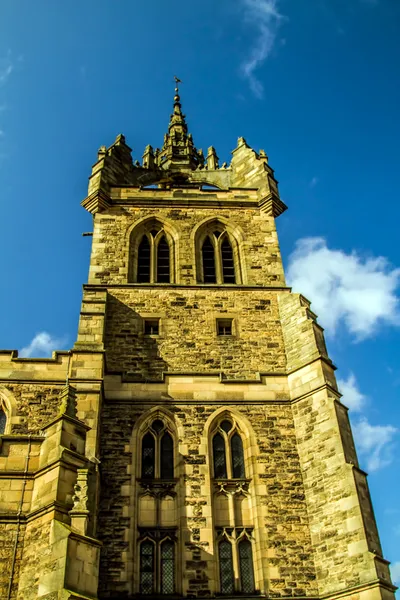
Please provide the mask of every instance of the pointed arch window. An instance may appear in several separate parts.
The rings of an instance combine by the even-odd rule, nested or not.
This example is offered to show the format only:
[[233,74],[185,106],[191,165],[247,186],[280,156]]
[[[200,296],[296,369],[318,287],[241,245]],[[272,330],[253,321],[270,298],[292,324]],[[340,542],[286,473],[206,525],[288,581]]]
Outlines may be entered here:
[[0,405],[0,435],[5,433],[6,425],[7,421],[7,417],[5,412],[4,411]]
[[143,235],[142,239],[139,245],[138,252],[138,258],[137,281],[140,283],[150,283],[150,265],[151,249],[149,240],[147,235]]
[[232,247],[227,237],[225,237],[222,242],[221,247],[222,273],[223,279],[223,283],[229,283],[233,284],[236,283],[235,276],[234,261]]
[[225,441],[223,437],[220,433],[216,433],[213,438],[213,451],[214,473],[214,477],[221,479],[227,479],[226,457],[225,446]]
[[139,229],[139,231],[132,234],[130,244],[130,255],[129,280],[138,283],[170,283],[173,279],[173,245],[171,237],[165,231],[162,224],[155,220],[152,220]]
[[170,283],[170,253],[169,246],[165,237],[163,234],[157,246],[157,275],[156,279],[157,283]]
[[172,436],[167,430],[164,423],[159,418],[153,421],[149,430],[142,439],[141,458],[141,463],[142,467],[141,474],[142,479],[157,479],[170,480],[174,478],[174,444]]
[[232,465],[232,474],[233,478],[244,478],[245,476],[244,454],[243,451],[243,443],[241,437],[236,431],[231,437],[230,442]]
[[224,226],[220,223],[214,223],[208,226],[205,231],[200,232],[197,239],[197,254],[201,264],[198,265],[198,278],[200,282],[215,284],[233,284],[241,282],[241,273],[239,257],[239,248],[235,239],[229,235]]
[[245,466],[243,446],[243,442],[241,437],[233,423],[229,419],[224,419],[219,425],[212,439],[214,479],[241,479],[245,478]]
[[203,273],[203,277],[204,283],[217,283],[216,277],[215,258],[215,251],[214,246],[209,236],[208,235],[203,244],[202,249]]

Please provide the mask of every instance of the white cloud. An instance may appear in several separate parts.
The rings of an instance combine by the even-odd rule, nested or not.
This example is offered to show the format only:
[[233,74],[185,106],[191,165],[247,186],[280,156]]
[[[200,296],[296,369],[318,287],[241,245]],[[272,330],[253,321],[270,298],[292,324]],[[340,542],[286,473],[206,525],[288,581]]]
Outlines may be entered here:
[[64,346],[66,342],[66,338],[60,338],[54,337],[50,334],[44,331],[35,335],[35,336],[28,345],[21,349],[18,356],[27,358],[32,357],[38,358],[41,357],[49,357],[54,350],[58,350]]
[[400,585],[400,561],[393,563],[390,565],[390,569],[392,578],[394,584]]
[[278,10],[278,4],[280,0],[242,0],[245,21],[255,28],[256,32],[255,41],[248,57],[241,63],[241,72],[248,80],[252,92],[260,99],[263,95],[263,86],[255,75],[255,72],[269,56],[276,41],[277,33],[280,22],[283,17]]
[[366,458],[367,469],[370,471],[376,471],[390,464],[393,458],[394,438],[398,431],[396,428],[390,425],[371,425],[365,417],[352,426],[357,448],[361,456]]
[[400,281],[400,269],[393,269],[384,257],[362,259],[354,250],[350,255],[341,250],[328,249],[325,238],[311,237],[298,240],[294,252],[290,255],[287,276],[288,281],[295,291],[303,294],[312,301],[312,307],[319,316],[321,324],[326,328],[329,334],[334,335],[339,325],[344,324],[350,333],[359,340],[371,336],[380,324],[400,324],[399,300],[395,293]]
[[342,401],[346,406],[354,412],[358,412],[361,411],[365,404],[367,399],[365,395],[360,392],[356,379],[353,373],[350,373],[349,377],[345,380],[337,379],[338,387],[343,396]]

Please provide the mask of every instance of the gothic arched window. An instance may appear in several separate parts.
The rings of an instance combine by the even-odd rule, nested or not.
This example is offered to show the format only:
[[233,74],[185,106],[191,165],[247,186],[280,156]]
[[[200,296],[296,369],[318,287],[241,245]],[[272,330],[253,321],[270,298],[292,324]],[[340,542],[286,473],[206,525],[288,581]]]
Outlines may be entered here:
[[159,283],[170,283],[170,255],[169,246],[166,239],[164,235],[163,235],[160,240],[157,247],[157,274],[156,281]]
[[225,237],[222,242],[221,247],[222,273],[223,283],[236,283],[235,276],[234,261],[232,247],[227,237]]
[[246,474],[242,431],[233,415],[226,414],[220,416],[215,422],[211,429],[212,461],[211,471],[213,494],[213,511],[219,572],[220,593],[224,595],[245,594],[255,594],[255,587],[252,546],[254,526],[253,503],[251,488],[251,479],[246,478]]
[[218,546],[219,554],[220,578],[220,589],[221,593],[225,595],[229,595],[233,594],[234,590],[234,575],[233,564],[232,545],[229,541],[225,540],[220,541]]
[[226,457],[225,446],[225,441],[223,437],[220,433],[216,433],[213,438],[213,451],[214,473],[214,478],[227,479]]
[[241,437],[236,431],[231,437],[230,442],[231,451],[232,467],[232,474],[233,478],[244,478],[245,476],[244,454],[243,451],[243,443]]
[[203,273],[203,279],[204,283],[216,283],[215,255],[214,245],[212,243],[208,235],[203,244],[202,249]]
[[173,244],[171,236],[165,232],[163,225],[155,219],[152,219],[131,233],[130,252],[129,281],[137,283],[170,283],[173,279]]
[[150,282],[150,278],[151,266],[150,262],[151,258],[151,249],[149,240],[147,235],[143,235],[142,239],[139,245],[138,252],[138,257],[137,280],[140,283],[145,283]]
[[153,479],[155,476],[155,439],[152,433],[148,432],[143,438],[142,443],[142,478],[149,479]]
[[241,282],[241,271],[239,257],[239,247],[235,238],[229,234],[224,225],[218,222],[213,222],[207,225],[197,234],[196,243],[196,250],[199,263],[197,276],[199,282],[215,284],[233,284]]
[[141,477],[144,479],[163,479],[168,480],[174,478],[174,449],[173,438],[167,430],[163,422],[159,419],[155,419],[152,423],[148,431],[142,439],[141,458],[141,466],[142,464]]
[[213,453],[214,478],[219,479],[236,479],[245,478],[245,465],[242,439],[236,428],[230,420],[224,419],[219,425],[212,439]]

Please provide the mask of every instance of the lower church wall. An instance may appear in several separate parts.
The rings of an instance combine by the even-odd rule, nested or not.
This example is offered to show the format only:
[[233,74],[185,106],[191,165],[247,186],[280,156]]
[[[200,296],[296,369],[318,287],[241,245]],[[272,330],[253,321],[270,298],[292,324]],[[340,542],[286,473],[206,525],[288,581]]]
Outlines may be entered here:
[[[316,581],[305,500],[290,404],[243,404],[239,406],[218,404],[168,404],[167,411],[174,416],[179,440],[177,470],[179,481],[177,485],[179,523],[181,530],[177,556],[183,556],[178,572],[183,588],[176,590],[193,598],[213,595],[219,591],[215,538],[215,522],[212,517],[213,482],[210,478],[210,450],[206,430],[213,414],[226,410],[238,421],[248,425],[251,439],[245,441],[246,469],[252,469],[253,516],[256,542],[254,556],[255,577],[258,590],[273,597],[317,595]],[[104,544],[101,553],[99,598],[125,597],[137,591],[138,571],[134,569],[138,562],[136,531],[137,507],[135,503],[139,442],[132,434],[137,423],[142,421],[146,408],[141,404],[105,401],[102,415],[101,474],[101,491],[98,536]]]

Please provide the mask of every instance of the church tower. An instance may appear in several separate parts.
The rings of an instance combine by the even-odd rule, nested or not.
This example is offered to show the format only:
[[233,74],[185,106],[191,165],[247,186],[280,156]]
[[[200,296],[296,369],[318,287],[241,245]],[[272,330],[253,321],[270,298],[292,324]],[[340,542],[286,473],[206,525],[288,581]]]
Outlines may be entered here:
[[52,359],[23,359],[14,351],[1,351],[0,357],[0,598],[23,600],[111,600],[164,597],[187,598],[239,597],[296,598],[319,600],[393,600],[395,588],[391,583],[387,560],[383,558],[365,473],[359,467],[346,408],[341,402],[335,378],[335,367],[327,354],[323,331],[307,299],[286,286],[274,219],[286,210],[265,151],[256,152],[240,137],[229,164],[221,164],[212,145],[205,154],[194,145],[176,88],[171,118],[161,149],[146,146],[141,163],[132,161],[130,148],[121,134],[110,147],[100,147],[82,206],[93,215],[93,237],[88,282],[84,287],[77,339],[70,352],[54,352]]

